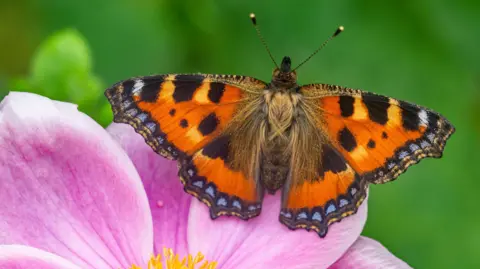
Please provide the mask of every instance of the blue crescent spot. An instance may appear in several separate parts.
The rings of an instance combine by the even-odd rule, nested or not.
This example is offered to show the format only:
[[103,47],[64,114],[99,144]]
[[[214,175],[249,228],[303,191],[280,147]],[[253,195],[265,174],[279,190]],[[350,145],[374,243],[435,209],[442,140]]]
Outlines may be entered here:
[[129,100],[125,100],[127,101],[124,101],[122,105],[123,107],[124,108],[128,108],[132,103],[133,105],[133,102]]
[[391,168],[395,167],[396,164],[394,162],[390,162],[389,164],[388,162],[388,169],[393,169]]
[[326,210],[326,215],[327,215],[335,211],[336,211],[336,206],[332,203],[330,204],[329,204]]
[[434,142],[435,134],[433,133],[429,133],[426,135],[429,141],[433,143]]
[[156,124],[152,122],[150,122],[146,124],[147,128],[152,132],[154,132],[156,129]]
[[319,212],[315,212],[312,217],[312,220],[315,220],[321,222],[323,218],[322,217],[320,213]]
[[341,199],[339,202],[339,206],[342,207],[343,207],[349,204],[349,201],[345,199]]
[[352,187],[350,190],[351,195],[354,196],[356,194],[357,190],[356,188]]
[[414,152],[418,150],[419,149],[421,148],[416,144],[411,144],[409,147],[412,152]]
[[209,186],[205,191],[207,194],[213,198],[215,195],[215,191],[213,187],[211,186]]
[[399,154],[399,159],[403,159],[408,156],[408,152],[404,151],[401,151]]
[[225,206],[223,207],[227,206],[227,200],[224,198],[222,197],[217,200],[217,205],[221,206]]
[[146,119],[147,118],[147,114],[143,113],[141,113],[137,115],[137,118],[142,122],[144,122]]
[[421,147],[424,148],[431,146],[432,145],[425,140],[422,140],[420,144]]
[[296,217],[298,219],[307,219],[308,216],[307,215],[305,212],[303,212],[299,213]]
[[280,214],[285,217],[287,218],[291,218],[292,217],[291,213],[285,211],[281,211],[281,213]]
[[234,200],[232,204],[233,206],[234,207],[240,209],[241,209],[241,204],[238,200]]
[[202,181],[194,181],[192,184],[192,185],[197,187],[199,188],[203,188],[204,182]]
[[134,117],[138,112],[138,110],[133,108],[128,110],[127,109],[126,114],[127,114],[132,117]]

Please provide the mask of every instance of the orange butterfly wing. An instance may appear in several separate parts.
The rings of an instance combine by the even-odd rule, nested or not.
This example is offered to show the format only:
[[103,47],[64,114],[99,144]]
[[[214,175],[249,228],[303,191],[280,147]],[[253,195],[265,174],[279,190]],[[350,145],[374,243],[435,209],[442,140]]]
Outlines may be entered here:
[[[410,103],[383,96],[357,90],[322,84],[313,84],[300,87],[299,92],[303,94],[305,100],[320,110],[318,129],[325,134],[330,145],[324,145],[322,158],[323,162],[319,178],[300,182],[290,182],[289,187],[284,190],[282,211],[279,219],[291,229],[302,228],[315,230],[321,237],[325,236],[329,225],[356,212],[366,195],[368,183],[384,183],[395,179],[409,167],[426,157],[441,157],[447,139],[454,133],[455,129],[444,117],[433,111]],[[331,169],[332,165],[338,169]]]
[[[356,90],[327,85],[319,85],[328,92],[333,93],[337,96],[326,96],[317,100],[322,112],[323,128],[333,143],[353,168],[363,177],[373,183],[384,183],[395,179],[410,166],[417,163],[425,157],[441,157],[446,141],[455,131],[454,127],[446,118],[431,110],[414,104],[375,94]],[[309,91],[312,86],[307,86],[302,90]]]
[[349,164],[345,160],[338,151],[331,146],[324,144],[322,151],[322,164],[319,173],[319,177],[311,180],[305,180],[301,182],[291,182],[284,188],[282,198],[282,207],[280,215],[280,221],[291,229],[301,228],[316,231],[320,237],[326,236],[329,225],[340,220],[345,217],[355,213],[366,196],[367,182],[361,178]]
[[155,151],[166,158],[178,160],[180,165],[180,175],[186,191],[205,203],[210,207],[212,218],[222,215],[236,215],[242,218],[249,218],[259,214],[263,190],[255,184],[253,179],[245,177],[241,172],[233,170],[228,164],[228,136],[221,135],[245,99],[252,98],[251,94],[261,91],[266,84],[250,77],[217,75],[187,74],[185,75],[162,75],[134,78],[120,82],[106,90],[105,94],[112,106],[115,122],[128,123],[136,130]]
[[187,192],[197,197],[210,207],[210,214],[213,220],[222,215],[234,215],[243,219],[248,219],[256,216],[260,214],[261,206],[261,202],[263,198],[263,187],[251,178],[246,178],[244,174],[240,171],[235,171],[229,164],[229,136],[223,135],[214,140],[192,156],[183,160],[179,173],[181,179]]

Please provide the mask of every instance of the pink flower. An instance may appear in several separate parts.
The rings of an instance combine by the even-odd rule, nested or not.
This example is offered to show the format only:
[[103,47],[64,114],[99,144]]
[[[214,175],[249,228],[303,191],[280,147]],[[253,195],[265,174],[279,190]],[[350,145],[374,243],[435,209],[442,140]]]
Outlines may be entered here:
[[[170,248],[180,256],[202,252],[206,260],[217,262],[218,268],[410,268],[405,263],[396,258],[377,242],[359,236],[366,220],[366,201],[357,214],[333,225],[325,239],[304,231],[290,231],[278,221],[279,197],[266,196],[261,216],[247,222],[234,218],[225,217],[212,221],[205,205],[185,193],[177,176],[176,164],[155,154],[129,126],[113,124],[106,131],[87,116],[77,111],[75,104],[52,101],[37,95],[25,93],[11,93],[0,103],[0,268],[139,268],[146,268],[149,262],[155,268],[162,268],[152,255],[162,254],[165,248]],[[185,268],[168,250],[162,261],[171,265],[163,268]]]

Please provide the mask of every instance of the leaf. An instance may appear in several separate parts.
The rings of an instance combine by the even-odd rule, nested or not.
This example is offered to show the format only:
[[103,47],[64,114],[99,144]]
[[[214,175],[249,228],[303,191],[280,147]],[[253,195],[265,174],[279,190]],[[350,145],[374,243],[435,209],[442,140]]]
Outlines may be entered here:
[[78,31],[71,29],[67,29],[54,34],[41,44],[34,57],[31,68],[31,72],[30,83],[35,91],[46,96],[57,99],[64,100],[80,104],[84,103],[88,100],[95,99],[102,88],[102,84],[98,78],[91,74],[92,61],[90,51],[84,38]]

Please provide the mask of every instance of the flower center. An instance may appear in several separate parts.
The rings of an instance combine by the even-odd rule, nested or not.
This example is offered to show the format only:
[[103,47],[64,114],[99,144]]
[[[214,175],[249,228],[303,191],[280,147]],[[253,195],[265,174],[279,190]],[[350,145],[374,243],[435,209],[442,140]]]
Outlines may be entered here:
[[[173,250],[169,248],[163,248],[163,262],[162,259],[162,255],[152,256],[148,263],[148,269],[215,269],[217,266],[217,262],[204,261],[204,255],[199,252],[194,258],[191,254],[181,260],[180,261],[178,254],[174,254]],[[142,269],[141,267],[134,265],[129,269]]]

